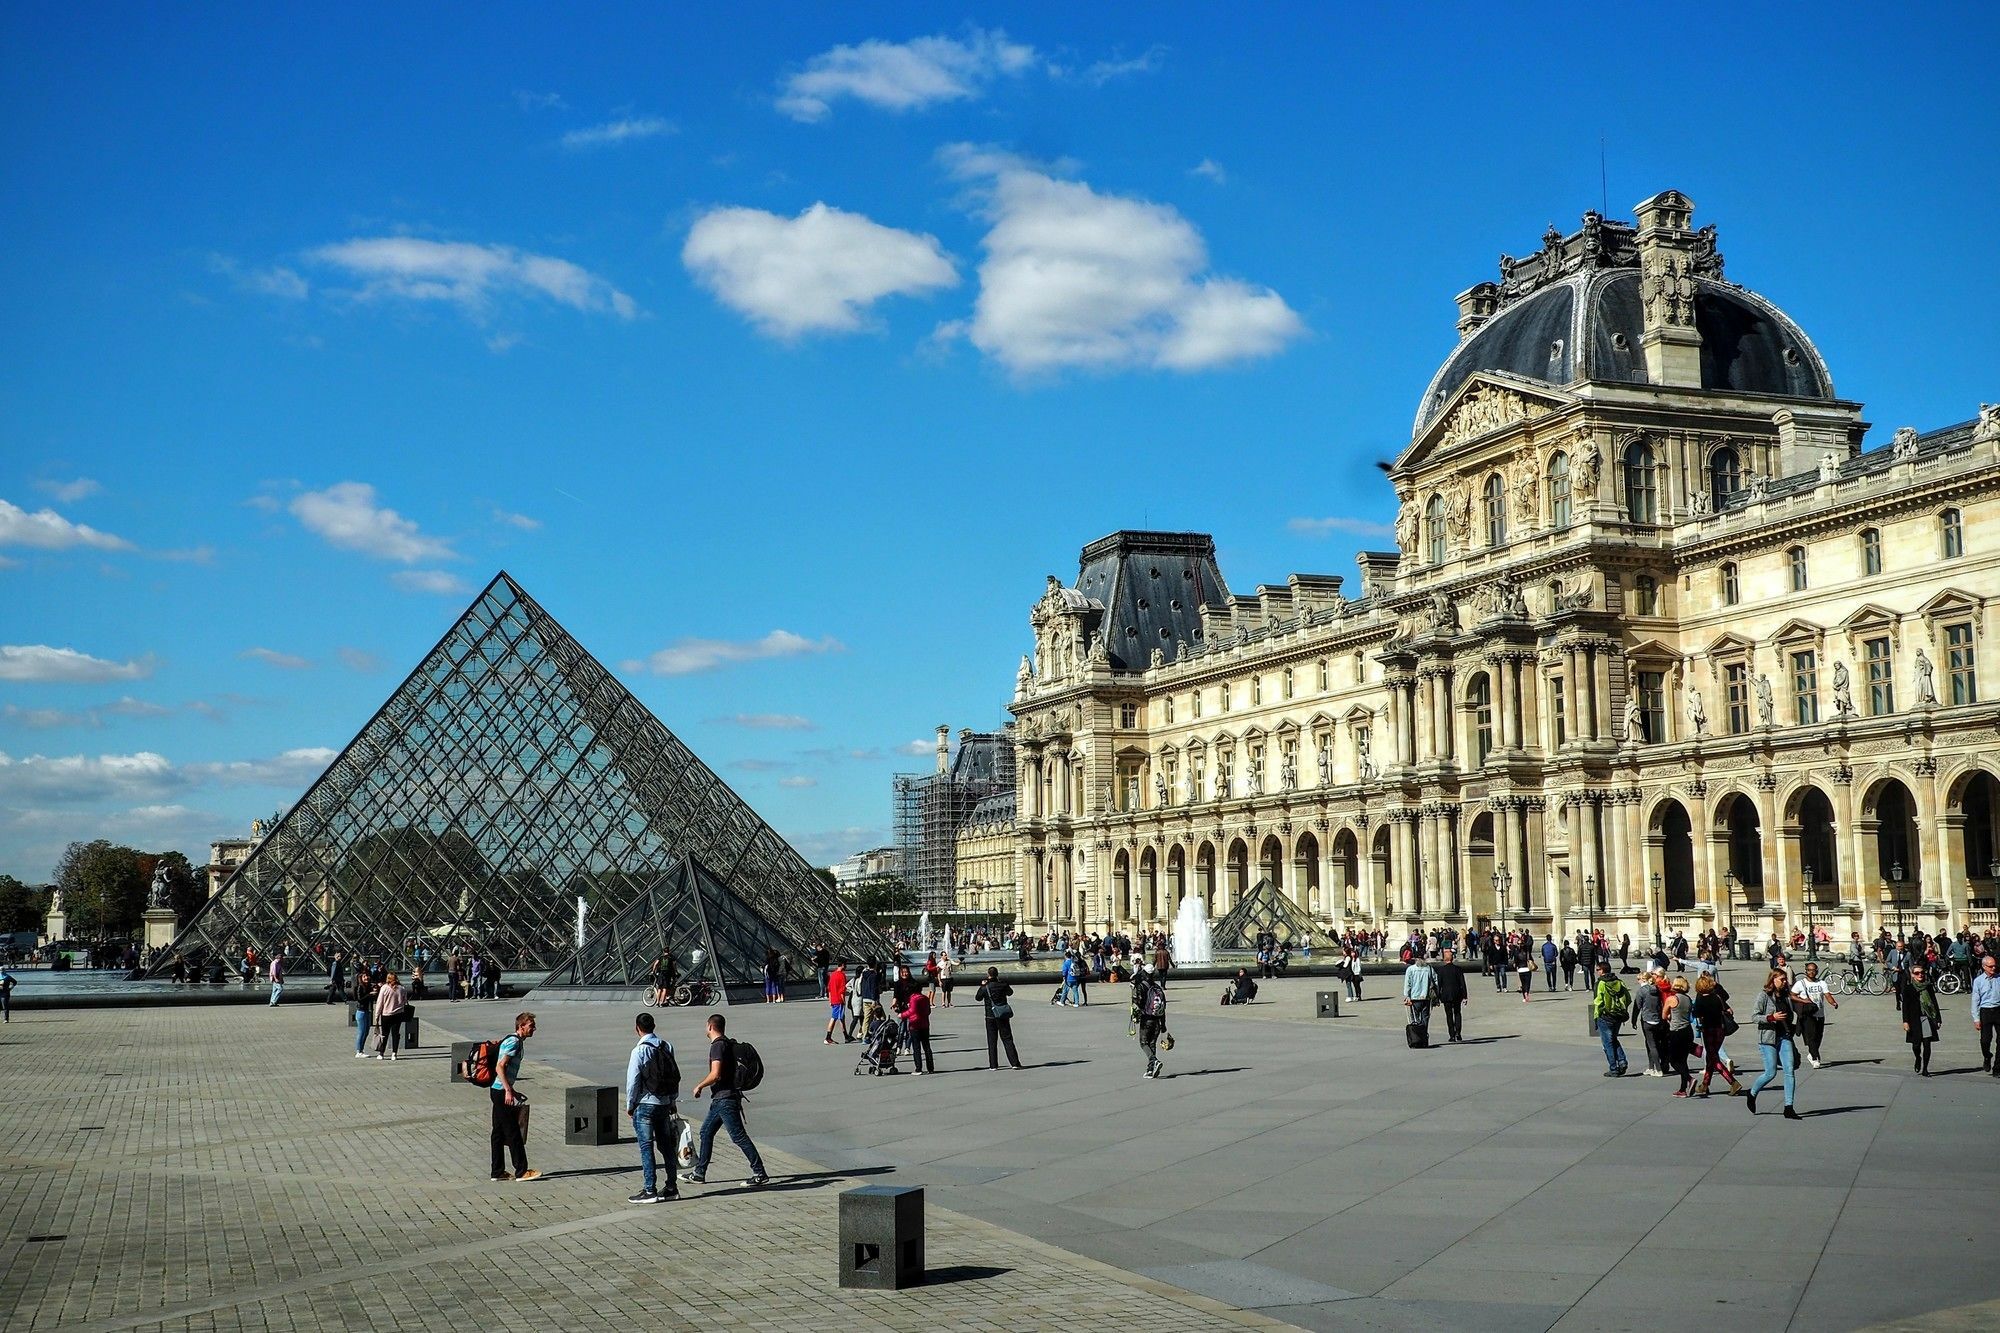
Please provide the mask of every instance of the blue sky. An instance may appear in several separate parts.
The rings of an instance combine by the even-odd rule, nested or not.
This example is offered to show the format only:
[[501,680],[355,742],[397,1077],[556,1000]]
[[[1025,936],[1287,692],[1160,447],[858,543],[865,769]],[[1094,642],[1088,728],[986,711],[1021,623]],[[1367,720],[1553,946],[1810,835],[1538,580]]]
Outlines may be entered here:
[[1681,26],[1581,21],[1546,6],[1494,7],[631,5],[610,16],[545,6],[205,6],[191,10],[13,3],[0,22],[0,872],[42,879],[65,841],[103,835],[191,853],[293,798],[497,568],[505,567],[812,858],[827,859],[887,837],[889,777],[934,727],[999,724],[1042,575],[1073,576],[1079,546],[1121,526],[1210,530],[1239,590],[1298,571],[1352,573],[1355,548],[1382,545],[1392,500],[1372,464],[1402,447],[1421,387],[1454,342],[1452,295],[1607,197],[1612,216],[1671,186],[1719,226],[1729,272],[1797,317],[1878,429],[1961,421],[2000,392],[1992,208],[1999,142],[1991,6],[1937,7],[1908,20],[1876,7],[1721,7]]

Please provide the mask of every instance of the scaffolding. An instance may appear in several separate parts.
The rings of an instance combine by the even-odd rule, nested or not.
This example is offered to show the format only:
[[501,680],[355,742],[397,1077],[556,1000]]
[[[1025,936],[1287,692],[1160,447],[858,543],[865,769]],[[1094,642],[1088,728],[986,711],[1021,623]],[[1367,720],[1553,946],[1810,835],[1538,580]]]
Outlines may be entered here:
[[1005,733],[960,731],[957,753],[950,752],[948,727],[938,728],[937,770],[928,774],[901,774],[894,777],[894,836],[904,880],[917,892],[919,909],[937,912],[956,906],[958,833],[984,799],[1014,789],[1015,769],[1012,741]]

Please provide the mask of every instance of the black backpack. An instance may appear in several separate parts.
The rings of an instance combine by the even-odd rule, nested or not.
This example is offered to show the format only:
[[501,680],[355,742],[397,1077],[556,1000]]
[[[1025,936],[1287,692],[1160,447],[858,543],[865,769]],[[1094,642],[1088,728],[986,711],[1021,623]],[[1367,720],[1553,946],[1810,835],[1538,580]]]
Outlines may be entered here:
[[733,1041],[734,1071],[731,1086],[734,1091],[740,1094],[755,1090],[762,1082],[765,1070],[761,1057],[753,1046],[743,1041]]
[[652,1094],[669,1103],[677,1101],[681,1082],[681,1074],[675,1057],[670,1047],[663,1042],[650,1047],[640,1066],[637,1091],[642,1095]]

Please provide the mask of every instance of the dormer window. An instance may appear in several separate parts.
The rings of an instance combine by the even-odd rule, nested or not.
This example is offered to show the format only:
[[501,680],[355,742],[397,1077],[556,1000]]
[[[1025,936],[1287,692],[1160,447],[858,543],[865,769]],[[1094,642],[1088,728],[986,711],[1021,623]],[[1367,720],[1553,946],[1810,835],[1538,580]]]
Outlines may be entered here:
[[1742,469],[1740,456],[1734,447],[1724,447],[1715,451],[1710,460],[1709,471],[1711,505],[1714,510],[1720,511],[1728,500],[1742,488]]
[[1650,445],[1642,439],[1629,445],[1624,457],[1628,519],[1634,523],[1652,524],[1658,522],[1658,495],[1654,455]]

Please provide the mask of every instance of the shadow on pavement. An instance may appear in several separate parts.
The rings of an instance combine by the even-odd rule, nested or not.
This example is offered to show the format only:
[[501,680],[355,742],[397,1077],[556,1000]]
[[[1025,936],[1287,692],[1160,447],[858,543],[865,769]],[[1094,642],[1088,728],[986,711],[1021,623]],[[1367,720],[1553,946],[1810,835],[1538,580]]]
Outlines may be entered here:
[[1196,1077],[1219,1074],[1228,1074],[1247,1071],[1248,1067],[1229,1067],[1225,1068],[1210,1068],[1165,1074],[1161,1077],[1169,1079]]
[[1800,1112],[1800,1118],[1807,1119],[1877,1109],[1885,1109],[1883,1105],[1877,1104],[1819,1108]]
[[961,1282],[986,1280],[1006,1275],[1014,1270],[1008,1268],[979,1265],[954,1265],[927,1270],[924,1278],[924,1285],[943,1285]]
[[1458,1044],[1473,1045],[1488,1044],[1508,1040],[1519,1039],[1520,1034],[1505,1034],[1464,1039]]
[[1844,1060],[1831,1060],[1823,1061],[1821,1068],[1825,1070],[1851,1066],[1872,1065],[1880,1066],[1883,1062],[1881,1057],[1874,1058],[1859,1058]]

